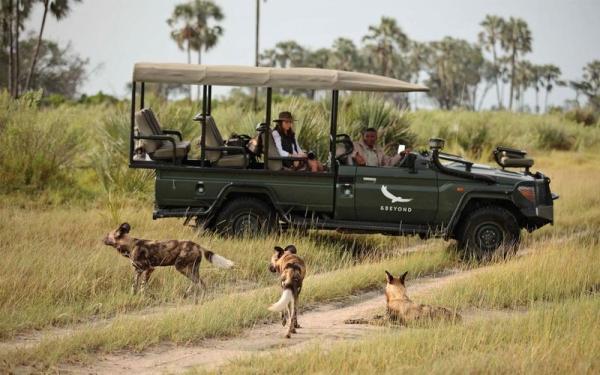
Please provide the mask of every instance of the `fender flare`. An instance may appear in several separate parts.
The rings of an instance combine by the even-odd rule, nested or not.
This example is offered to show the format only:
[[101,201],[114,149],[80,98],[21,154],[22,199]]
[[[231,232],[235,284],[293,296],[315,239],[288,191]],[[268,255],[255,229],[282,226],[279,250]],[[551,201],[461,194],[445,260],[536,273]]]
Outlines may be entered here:
[[473,191],[462,196],[449,221],[444,230],[444,239],[448,240],[456,228],[457,225],[463,217],[464,210],[471,201],[478,200],[489,200],[504,201],[512,205],[515,205],[511,197],[511,193],[499,193],[501,192],[492,193],[480,191]]
[[274,192],[269,187],[263,186],[241,185],[230,183],[222,188],[212,206],[210,212],[207,212],[205,216],[207,222],[210,222],[216,215],[231,194],[236,193],[258,194],[267,196],[269,202],[282,217],[285,217],[285,213],[277,203],[276,196]]

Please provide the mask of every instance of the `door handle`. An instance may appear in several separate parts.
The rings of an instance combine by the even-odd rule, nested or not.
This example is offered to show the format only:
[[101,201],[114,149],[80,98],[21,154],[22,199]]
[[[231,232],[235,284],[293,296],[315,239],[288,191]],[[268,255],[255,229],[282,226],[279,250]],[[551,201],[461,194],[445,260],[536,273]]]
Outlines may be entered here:
[[376,178],[372,177],[363,177],[363,181],[365,181],[374,183],[378,180]]

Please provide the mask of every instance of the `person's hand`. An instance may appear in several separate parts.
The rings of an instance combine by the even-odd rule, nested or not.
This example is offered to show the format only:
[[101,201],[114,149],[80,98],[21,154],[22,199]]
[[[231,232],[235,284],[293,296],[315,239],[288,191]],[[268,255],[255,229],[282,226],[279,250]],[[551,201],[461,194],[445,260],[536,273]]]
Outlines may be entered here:
[[307,154],[303,152],[298,152],[300,153],[294,153],[293,156],[298,157],[307,158]]
[[356,164],[360,166],[365,166],[366,164],[366,162],[364,158],[358,153],[357,152],[353,158],[353,159]]

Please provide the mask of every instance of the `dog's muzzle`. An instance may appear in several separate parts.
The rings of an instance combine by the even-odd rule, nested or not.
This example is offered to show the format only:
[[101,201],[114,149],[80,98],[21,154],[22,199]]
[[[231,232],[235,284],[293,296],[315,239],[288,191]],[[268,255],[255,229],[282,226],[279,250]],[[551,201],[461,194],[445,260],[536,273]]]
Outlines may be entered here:
[[275,265],[274,267],[271,263],[268,268],[270,272],[275,273],[276,271]]

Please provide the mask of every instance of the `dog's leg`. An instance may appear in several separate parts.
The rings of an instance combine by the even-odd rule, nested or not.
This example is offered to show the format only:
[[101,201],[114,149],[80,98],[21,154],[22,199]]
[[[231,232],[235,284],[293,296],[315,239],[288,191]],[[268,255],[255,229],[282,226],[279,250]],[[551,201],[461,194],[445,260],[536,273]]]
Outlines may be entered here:
[[146,270],[142,273],[141,283],[141,287],[140,289],[142,294],[145,293],[146,287],[148,282],[151,275],[154,270],[155,269],[151,268]]
[[293,299],[295,300],[294,305],[294,328],[300,328],[302,327],[298,324],[297,317],[297,308],[299,299],[299,295],[298,295]]
[[132,287],[132,294],[137,294],[138,289],[140,281],[140,278],[142,274],[142,271],[138,269],[136,269],[135,272],[134,281]]
[[282,326],[284,327],[286,326],[287,320],[285,311],[283,311],[281,312]]
[[297,313],[296,315],[297,307],[296,309],[297,303],[297,298],[298,297],[294,296],[291,302],[291,314],[292,314],[290,318],[291,322],[290,323],[291,333],[296,333],[297,319]]
[[294,318],[295,320],[294,312],[295,306],[294,302],[294,298],[293,297],[288,307],[288,313],[289,321],[288,330],[286,336],[286,338],[290,338],[292,333],[296,333],[296,331],[294,327]]

